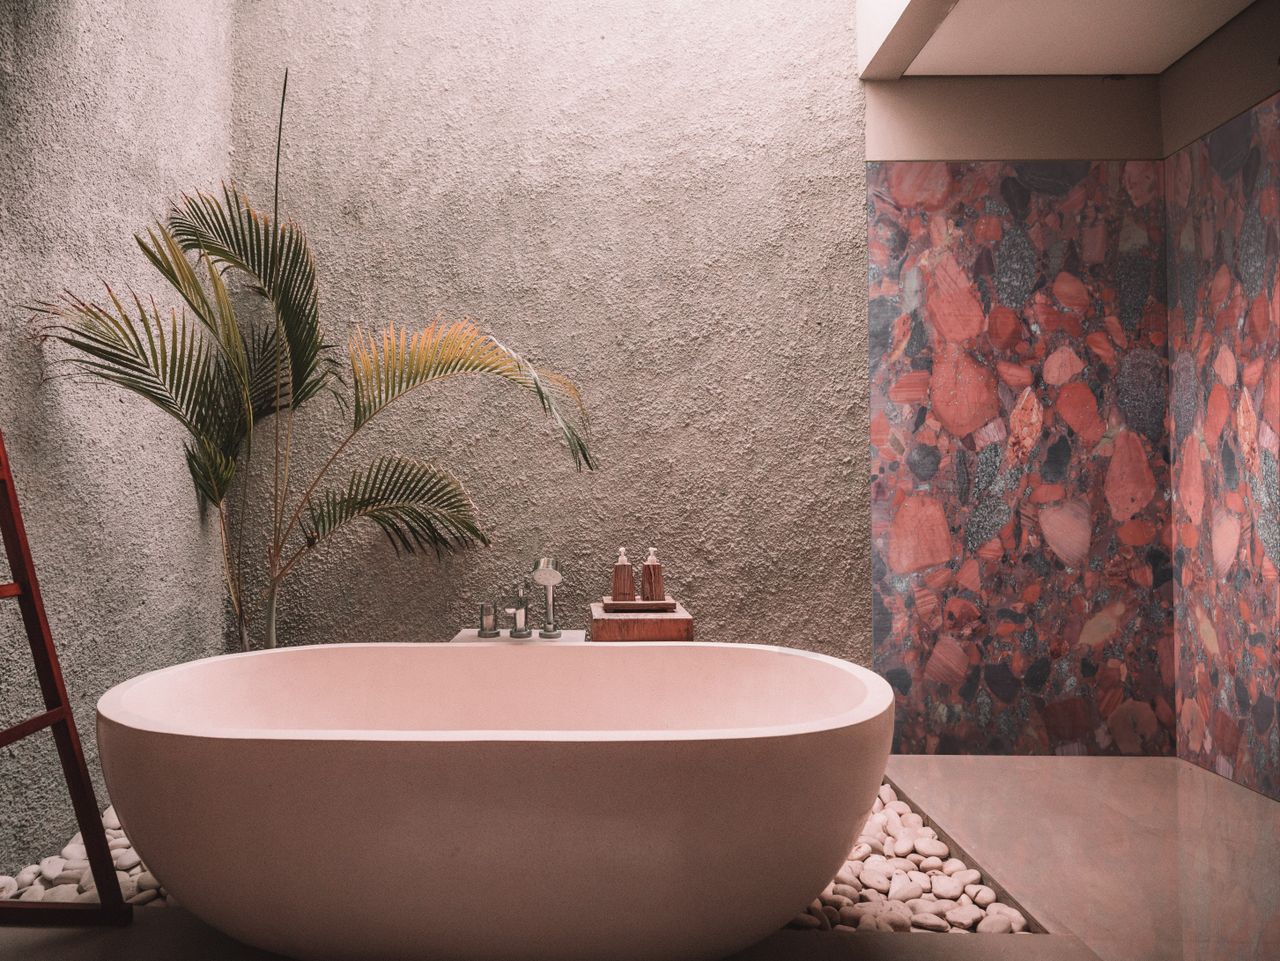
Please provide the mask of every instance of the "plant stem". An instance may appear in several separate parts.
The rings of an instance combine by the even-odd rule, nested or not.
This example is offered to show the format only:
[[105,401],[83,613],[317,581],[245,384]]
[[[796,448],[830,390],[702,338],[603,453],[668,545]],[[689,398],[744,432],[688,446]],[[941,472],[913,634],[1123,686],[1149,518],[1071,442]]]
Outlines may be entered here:
[[236,569],[232,559],[232,549],[228,529],[225,502],[220,502],[215,506],[218,512],[220,541],[221,542],[224,571],[229,597],[236,619],[238,631],[243,648],[248,651],[248,641],[245,617],[236,575]]
[[288,69],[286,66],[284,74],[278,122],[277,139],[275,159],[275,173],[273,195],[273,224],[278,225],[279,179],[283,120],[288,78]]
[[264,646],[269,649],[276,647],[276,606],[278,583],[273,580],[268,586],[265,611],[266,631]]

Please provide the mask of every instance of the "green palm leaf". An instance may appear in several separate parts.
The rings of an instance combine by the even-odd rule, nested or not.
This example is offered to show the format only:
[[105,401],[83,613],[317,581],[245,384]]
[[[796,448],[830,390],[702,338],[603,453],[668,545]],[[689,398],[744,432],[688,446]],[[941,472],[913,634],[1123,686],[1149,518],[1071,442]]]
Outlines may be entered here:
[[250,396],[250,357],[226,286],[220,271],[209,257],[201,254],[197,262],[204,270],[212,295],[210,299],[182,247],[162,223],[147,230],[146,237],[135,235],[135,241],[150,261],[187,303],[209,332],[235,374],[240,384],[247,417],[250,421],[260,413]]
[[78,352],[67,360],[82,373],[123,388],[147,400],[178,421],[191,436],[186,458],[199,494],[210,503],[221,503],[234,475],[236,454],[248,431],[237,375],[221,352],[212,348],[198,326],[189,323],[185,312],[171,311],[167,321],[153,303],[148,308],[135,293],[132,314],[108,287],[111,310],[68,294],[58,302],[36,305],[35,311],[54,319],[42,332],[42,337],[60,342]]
[[396,549],[410,553],[430,547],[438,554],[461,549],[476,543],[487,544],[487,539],[480,529],[473,505],[459,482],[447,473],[431,465],[394,455],[379,458],[367,467],[352,474],[344,490],[327,490],[310,501],[303,527],[308,547],[313,547],[353,521],[366,518],[380,527]]
[[538,371],[525,360],[467,320],[448,324],[438,321],[411,335],[405,329],[390,325],[379,337],[357,332],[349,347],[355,396],[355,431],[385,407],[419,386],[460,374],[485,374],[503,378],[534,393],[545,414],[550,417],[564,438],[577,466],[592,469],[591,456],[580,431],[565,417],[560,404],[569,402],[585,425],[586,417],[577,388],[566,378]]
[[[326,387],[337,371],[320,331],[314,261],[303,232],[293,224],[281,224],[254,210],[245,197],[232,185],[224,185],[222,199],[203,192],[184,197],[171,213],[167,224],[179,246],[187,252],[198,251],[218,263],[238,269],[253,278],[256,290],[273,304],[283,335],[288,362],[281,389],[282,407],[296,407]],[[272,403],[274,407],[275,373],[272,369]],[[274,368],[275,352],[267,355]]]

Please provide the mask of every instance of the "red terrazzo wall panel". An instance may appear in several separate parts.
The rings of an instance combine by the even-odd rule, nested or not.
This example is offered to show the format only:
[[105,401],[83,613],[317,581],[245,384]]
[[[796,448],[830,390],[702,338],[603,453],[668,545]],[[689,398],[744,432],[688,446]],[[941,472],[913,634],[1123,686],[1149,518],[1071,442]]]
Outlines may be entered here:
[[1280,285],[1277,274],[1280,240],[1280,98],[1276,96],[1166,160],[1172,407],[1174,569],[1179,586],[1176,597],[1178,747],[1180,755],[1272,796],[1280,797],[1280,732],[1275,705],[1280,693],[1280,622],[1277,618],[1277,567],[1280,563],[1280,490],[1277,486],[1277,459],[1280,455]]
[[868,165],[872,416],[875,665],[898,690],[896,749],[905,752],[1086,753],[1167,754],[1174,752],[1172,573],[1170,559],[1163,167],[1153,162],[893,163]]

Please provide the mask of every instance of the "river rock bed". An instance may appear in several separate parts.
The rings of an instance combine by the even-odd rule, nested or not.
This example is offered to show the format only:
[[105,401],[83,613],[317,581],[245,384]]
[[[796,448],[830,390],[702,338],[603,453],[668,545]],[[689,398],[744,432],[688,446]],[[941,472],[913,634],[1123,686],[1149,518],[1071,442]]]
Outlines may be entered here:
[[1028,933],[1028,920],[1019,910],[1000,901],[979,870],[953,855],[949,848],[910,806],[899,799],[891,785],[884,783],[861,832],[843,867],[804,913],[797,915],[788,927],[854,933],[859,931],[959,933]]
[[[78,831],[57,855],[52,855],[24,868],[15,876],[0,875],[0,899],[59,902],[97,902],[99,898],[81,835]],[[126,901],[134,906],[161,908],[175,903],[156,878],[145,866],[127,838],[113,809],[109,806],[102,818],[120,887]]]

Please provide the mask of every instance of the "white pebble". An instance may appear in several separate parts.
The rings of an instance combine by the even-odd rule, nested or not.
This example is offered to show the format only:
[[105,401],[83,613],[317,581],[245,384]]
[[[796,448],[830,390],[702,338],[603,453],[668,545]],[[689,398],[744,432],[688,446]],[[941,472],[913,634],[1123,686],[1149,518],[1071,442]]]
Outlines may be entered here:
[[919,870],[923,872],[941,871],[943,863],[941,859],[937,857],[923,857],[918,866]]
[[984,918],[984,912],[975,906],[962,904],[945,913],[945,918],[952,926],[964,928],[972,928],[976,923]]
[[883,783],[879,789],[878,796],[881,802],[885,805],[890,804],[898,800],[896,793],[889,783]]
[[140,856],[132,849],[120,851],[117,855],[114,860],[115,867],[119,870],[128,871],[135,867],[139,866],[141,862]]
[[886,810],[895,812],[899,817],[913,813],[911,809],[906,803],[899,800],[896,800],[885,805]]
[[897,874],[892,880],[888,896],[891,901],[904,902],[919,898],[923,895],[924,891],[921,885],[913,881],[906,874]]
[[41,861],[39,867],[40,875],[48,882],[52,884],[61,873],[66,863],[66,859],[59,856],[50,856]]
[[944,875],[934,875],[931,882],[931,892],[941,899],[958,900],[964,892],[964,886],[953,877],[948,877]]
[[1025,930],[1028,922],[1023,914],[1017,908],[998,902],[994,902],[986,908],[988,915],[1002,915],[1008,917],[1012,924],[1013,931],[1017,933]]
[[0,900],[10,899],[17,891],[18,887],[16,879],[12,876],[0,875]]
[[886,808],[884,815],[884,830],[891,836],[896,838],[900,836],[903,830],[900,818],[896,811]]
[[87,851],[83,844],[76,842],[70,842],[61,850],[61,856],[70,861],[82,860],[87,859]]
[[972,884],[965,887],[965,894],[969,896],[976,905],[980,907],[985,908],[996,900],[995,891],[988,886],[979,884]]
[[113,806],[109,806],[103,814],[102,819],[105,828],[109,830],[120,830],[122,826],[116,814]]
[[998,914],[987,916],[978,922],[977,927],[977,931],[981,933],[1012,933],[1013,929],[1011,919],[1004,915]]
[[23,891],[18,900],[27,902],[43,900],[47,891],[40,883],[33,883]]
[[928,931],[941,932],[946,932],[949,928],[949,923],[943,918],[931,913],[918,913],[911,916],[911,922],[914,927],[920,928]]
[[948,846],[943,842],[931,837],[922,836],[915,839],[914,846],[916,852],[926,857],[946,858],[950,852]]
[[982,880],[981,872],[973,869],[965,869],[967,870],[958,871],[951,875],[955,879],[959,881],[963,885],[980,884]]
[[76,884],[61,884],[49,888],[46,892],[43,900],[53,902],[74,902],[79,892]]
[[907,908],[911,911],[913,915],[925,913],[933,914],[940,917],[945,914],[945,911],[950,909],[955,904],[933,900],[927,900],[923,898],[913,899],[907,902]]
[[888,877],[882,873],[871,868],[864,868],[859,877],[859,879],[864,889],[869,888],[884,894],[888,894],[890,887],[890,881]]
[[31,885],[41,874],[40,865],[28,865],[20,871],[15,878],[18,888],[25,888]]
[[957,858],[951,858],[946,860],[942,867],[943,872],[949,876],[953,875],[960,871],[966,870],[968,866],[961,860]]
[[130,849],[132,845],[128,837],[122,837],[111,839],[108,843],[108,849],[114,851],[119,850]]
[[904,858],[914,850],[916,849],[917,840],[916,833],[904,830],[895,840],[894,845],[894,854],[898,857]]

